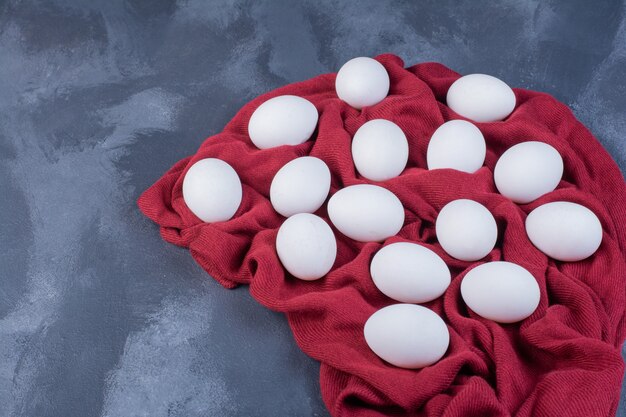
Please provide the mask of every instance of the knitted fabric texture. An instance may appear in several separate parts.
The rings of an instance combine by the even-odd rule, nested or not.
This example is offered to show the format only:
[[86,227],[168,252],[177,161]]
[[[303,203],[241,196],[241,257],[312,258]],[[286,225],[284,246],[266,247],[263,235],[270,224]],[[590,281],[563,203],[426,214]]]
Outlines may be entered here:
[[[219,134],[205,140],[195,154],[178,162],[139,198],[141,212],[158,224],[164,240],[189,249],[194,259],[215,279],[228,288],[247,283],[254,298],[269,309],[285,313],[300,349],[321,362],[320,381],[323,400],[333,416],[436,416],[603,417],[615,414],[625,365],[619,351],[625,335],[626,263],[626,185],[620,171],[607,152],[565,105],[543,93],[514,88],[517,104],[512,114],[502,122],[476,123],[486,139],[487,151],[484,166],[473,174],[446,169],[428,171],[426,167],[426,151],[431,134],[445,121],[463,118],[445,105],[446,90],[460,75],[437,63],[427,63],[405,68],[401,59],[393,55],[382,55],[375,58],[386,67],[391,80],[389,96],[378,104],[357,111],[339,99],[334,91],[335,74],[326,74],[267,93],[246,104]],[[379,184],[393,192],[404,203],[405,223],[398,235],[380,243],[360,243],[347,238],[334,228],[338,250],[334,268],[320,280],[308,282],[296,279],[284,271],[275,251],[275,238],[284,218],[273,210],[269,197],[270,183],[278,170],[294,158],[309,155],[325,160],[332,174],[331,194],[346,186],[371,182],[357,175],[351,156],[351,137],[364,122],[379,118],[391,120],[402,128],[409,142],[409,162],[402,175]],[[399,369],[384,362],[369,349],[362,334],[365,321],[378,309],[394,303],[374,286],[368,269],[372,257],[383,245],[399,241],[416,241],[442,256],[452,272],[452,281],[444,296],[423,305],[437,312],[448,325],[451,343],[445,356],[435,364],[420,370]],[[481,263],[500,260],[514,262],[529,270],[538,282],[542,296],[536,312],[518,324],[500,324],[480,317],[467,308],[460,295],[460,284],[467,271]],[[585,205],[599,217],[603,228],[603,241],[597,253],[582,261],[570,263],[554,261],[535,248],[526,236],[524,222],[529,211],[551,201],[569,201]],[[558,150],[564,160],[564,175],[557,189],[528,204],[518,205],[498,193],[492,177],[497,158],[511,146],[527,140],[544,141]],[[474,263],[457,260],[444,253],[435,236],[435,218],[445,204],[460,197],[475,200],[488,208],[497,220],[499,235],[496,247],[483,259]],[[198,159],[221,158],[235,168],[242,182],[243,200],[235,216],[229,221],[211,224],[201,222],[184,204],[181,185],[186,172]],[[287,94],[304,97],[317,107],[320,122],[312,138],[301,145],[259,150],[248,139],[247,124],[254,110],[269,98]],[[316,212],[330,224],[325,205]]]

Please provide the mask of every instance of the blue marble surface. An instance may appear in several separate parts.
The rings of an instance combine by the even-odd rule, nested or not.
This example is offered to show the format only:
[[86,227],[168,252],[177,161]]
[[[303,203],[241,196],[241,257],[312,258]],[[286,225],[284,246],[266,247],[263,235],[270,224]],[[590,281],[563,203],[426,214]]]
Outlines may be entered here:
[[217,133],[243,104],[259,94],[285,84],[337,70],[343,62],[355,56],[394,52],[408,64],[437,60],[462,73],[483,72],[498,76],[513,86],[546,91],[569,105],[605,146],[624,170],[626,163],[626,6],[620,1],[409,1],[365,0],[356,4],[326,0],[304,1],[174,1],[0,0],[0,416],[32,417],[147,416],[327,416],[318,387],[319,365],[298,350],[283,316],[264,309],[250,297],[245,287],[229,292],[207,277],[185,250],[162,242],[155,225],[140,215],[134,203],[138,195],[179,159],[194,152],[204,137]]

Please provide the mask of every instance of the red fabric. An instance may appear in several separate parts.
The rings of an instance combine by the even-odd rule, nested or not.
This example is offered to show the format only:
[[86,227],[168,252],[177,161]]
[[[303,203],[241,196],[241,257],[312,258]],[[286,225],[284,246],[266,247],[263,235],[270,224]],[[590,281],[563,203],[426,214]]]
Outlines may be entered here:
[[[616,412],[624,366],[619,350],[625,334],[626,263],[624,258],[626,239],[626,187],[622,175],[608,154],[566,106],[545,94],[515,88],[517,108],[504,122],[478,123],[488,145],[485,165],[473,175],[451,170],[426,171],[426,150],[431,133],[446,120],[462,118],[445,105],[446,90],[460,75],[435,62],[406,67],[397,56],[383,55],[376,58],[386,67],[391,79],[390,95],[379,104],[357,111],[336,98],[333,73],[268,92],[244,106],[222,132],[204,141],[196,154],[177,163],[138,199],[143,213],[160,225],[163,239],[188,248],[198,263],[226,288],[248,283],[251,294],[265,307],[285,313],[299,347],[321,363],[320,381],[323,398],[333,416],[536,416],[610,416]],[[286,274],[277,257],[274,244],[278,228],[284,219],[273,210],[268,197],[272,177],[285,163],[299,156],[312,155],[325,160],[333,174],[331,194],[345,186],[369,182],[356,174],[350,153],[351,137],[367,119],[384,118],[396,122],[405,132],[410,144],[408,167],[401,176],[382,183],[402,200],[406,214],[405,224],[398,236],[387,240],[385,244],[401,240],[419,241],[440,255],[450,267],[454,279],[444,296],[425,305],[440,314],[448,324],[451,338],[447,354],[436,364],[421,370],[404,370],[386,364],[370,351],[361,332],[366,319],[379,308],[395,303],[375,289],[369,274],[369,261],[382,244],[353,242],[334,229],[338,244],[338,255],[333,270],[321,280],[305,283]],[[519,324],[503,325],[478,317],[465,306],[460,295],[460,283],[466,271],[484,261],[507,260],[524,266],[535,276],[541,289],[541,302],[534,314]],[[595,255],[581,262],[561,263],[547,258],[529,242],[524,229],[525,216],[536,206],[559,199],[579,203],[595,211],[604,228],[603,242]],[[564,158],[565,172],[557,190],[529,204],[518,206],[495,191],[492,172],[498,156],[511,146],[525,140],[541,140],[554,146]],[[448,257],[436,241],[434,224],[438,211],[451,199],[472,198],[489,208],[498,222],[499,238],[496,248],[481,262],[464,262]],[[232,221],[205,225],[186,208],[181,191],[185,171],[196,161],[209,157],[222,158],[234,167],[243,182],[243,202]],[[319,125],[313,139],[301,145],[258,150],[247,137],[247,123],[254,109],[269,98],[285,94],[302,96],[314,103],[320,114]],[[328,221],[325,205],[316,213]]]

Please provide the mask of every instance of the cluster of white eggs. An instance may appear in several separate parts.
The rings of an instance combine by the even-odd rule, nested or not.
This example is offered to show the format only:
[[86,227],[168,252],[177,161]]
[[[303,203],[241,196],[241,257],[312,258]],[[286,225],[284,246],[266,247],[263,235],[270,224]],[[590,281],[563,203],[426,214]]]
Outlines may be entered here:
[[[374,353],[389,363],[403,368],[420,368],[437,362],[448,350],[449,336],[446,324],[433,310],[415,304],[429,302],[441,296],[451,282],[451,274],[443,259],[424,245],[408,242],[398,242],[381,247],[370,263],[370,273],[376,287],[387,296],[400,302],[377,311],[367,321],[364,328],[365,340]],[[276,251],[283,266],[294,277],[304,280],[315,280],[327,275],[335,262],[338,246],[332,228],[320,217],[313,214],[324,204],[330,191],[331,173],[325,162],[315,157],[305,156],[290,161],[275,174],[270,189],[270,201],[276,211],[286,217],[277,234]],[[470,270],[461,281],[461,295],[468,307],[478,315],[500,323],[513,323],[530,316],[539,304],[540,292],[537,282],[529,271],[515,263],[500,261],[484,263]],[[559,261],[577,261],[592,255],[602,242],[602,228],[596,215],[585,207],[574,203],[560,201],[540,205],[526,217],[527,238],[542,252]],[[346,187],[333,194],[327,204],[328,217],[337,230],[349,238],[361,242],[381,242],[397,234],[404,225],[404,208],[399,198],[381,185],[361,184]],[[515,145],[502,154],[494,169],[494,181],[499,192],[516,203],[526,204],[554,190],[560,182],[563,172],[563,161],[557,149],[543,142],[529,141]],[[440,209],[435,226],[437,239],[443,250],[453,258],[469,262],[480,260],[493,250],[498,236],[497,222],[489,210],[477,201],[458,198]],[[204,222],[226,221],[236,213],[242,198],[242,187],[235,170],[223,160],[208,158],[196,162],[188,171],[183,182],[183,197],[190,210]],[[248,129],[250,140],[260,149],[300,144],[310,139],[317,125],[318,113],[314,105],[304,98],[287,95],[272,98],[260,105],[250,118]],[[357,130],[352,141],[353,162],[359,174],[370,181],[384,181],[401,175],[407,164],[409,148],[406,136],[399,126],[387,119],[369,120]],[[515,108],[515,95],[509,86],[496,78],[481,74],[463,76],[451,86],[447,94],[447,105],[463,117],[476,122],[492,122],[505,119]],[[486,153],[485,139],[477,126],[465,120],[451,120],[440,126],[431,137],[427,151],[428,169],[446,168],[473,174],[483,166]],[[336,76],[336,91],[339,98],[357,109],[377,104],[388,95],[390,80],[385,68],[375,59],[360,57],[345,63]]]

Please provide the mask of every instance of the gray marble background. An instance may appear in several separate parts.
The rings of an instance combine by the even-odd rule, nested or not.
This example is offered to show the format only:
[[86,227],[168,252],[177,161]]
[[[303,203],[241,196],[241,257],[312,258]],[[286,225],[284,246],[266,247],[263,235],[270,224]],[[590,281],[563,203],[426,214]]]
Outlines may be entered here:
[[511,85],[549,92],[572,107],[579,118],[597,135],[624,170],[626,166],[626,7],[620,1],[441,1],[400,2],[369,0],[353,4],[324,0],[294,1],[160,1],[0,0],[0,416],[73,417],[106,416],[327,416],[318,388],[318,364],[297,350],[284,317],[260,307],[243,287],[231,292],[220,287],[197,266],[186,251],[163,242],[155,225],[140,215],[134,203],[139,194],[180,158],[193,153],[204,138],[219,131],[241,106],[256,95],[282,85],[339,69],[343,62],[355,56],[394,52],[411,64],[435,59],[462,73],[483,72],[499,76]]

